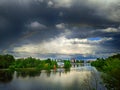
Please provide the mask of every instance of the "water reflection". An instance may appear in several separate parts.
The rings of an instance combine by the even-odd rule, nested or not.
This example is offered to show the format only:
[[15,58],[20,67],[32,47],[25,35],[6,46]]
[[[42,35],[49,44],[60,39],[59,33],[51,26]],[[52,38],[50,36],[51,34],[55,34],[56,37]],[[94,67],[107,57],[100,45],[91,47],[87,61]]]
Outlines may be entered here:
[[51,73],[51,71],[46,71],[47,77],[50,77]]
[[34,70],[27,70],[23,71],[25,70],[21,71],[17,71],[16,74],[17,79],[18,78],[21,77],[19,78],[23,77],[21,78],[32,77],[38,77],[39,76],[40,78],[41,73],[47,74],[44,76],[49,77],[52,75],[50,74],[56,75],[56,73],[60,73],[59,74],[60,77],[62,73],[68,74],[66,73],[70,72],[70,68],[68,69],[60,68],[58,69],[49,71],[45,70],[40,71]]
[[13,71],[5,70],[0,70],[0,82],[3,83],[8,83],[12,81],[14,72]]
[[40,76],[41,72],[36,70],[25,70],[23,71],[17,71],[16,77],[18,78],[21,77],[26,78],[27,77],[31,77]]
[[[90,66],[84,66],[86,67],[81,66],[83,67],[79,67],[68,69],[66,69],[66,70],[62,68],[56,70],[46,71],[45,70],[39,71],[19,71],[14,73],[13,81],[11,77],[11,82],[7,84],[10,86],[8,88],[12,87],[8,90],[13,90],[12,88],[13,88],[14,86],[14,90],[44,90],[48,89],[49,90],[67,90],[94,90],[92,89],[101,90],[105,90],[105,87],[99,83],[101,82],[101,81],[99,72],[94,68]],[[4,88],[2,88],[2,90],[7,90]],[[1,73],[0,75],[2,75]]]
[[78,67],[87,66],[91,66],[91,64],[89,63],[72,63],[72,67],[75,67],[73,68]]

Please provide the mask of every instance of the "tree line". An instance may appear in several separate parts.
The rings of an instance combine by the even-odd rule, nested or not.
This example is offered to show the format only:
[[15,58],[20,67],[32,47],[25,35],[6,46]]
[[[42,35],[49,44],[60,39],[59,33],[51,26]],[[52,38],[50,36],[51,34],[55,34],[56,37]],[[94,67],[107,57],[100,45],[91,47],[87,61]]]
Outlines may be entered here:
[[[44,70],[42,69],[47,70],[59,68],[58,67],[57,61],[49,59],[50,58],[43,60],[38,59],[31,57],[23,58],[15,59],[14,56],[7,54],[5,55],[0,55],[0,69],[9,69],[13,70],[18,69],[30,68],[34,68],[40,70]],[[70,61],[66,60],[64,60],[64,68],[70,68],[71,66],[71,65]]]
[[114,55],[104,59],[102,58],[97,58],[97,60],[92,62],[91,65],[96,67],[99,71],[103,73],[102,76],[103,81],[108,90],[120,90],[120,54],[116,54],[118,55]]

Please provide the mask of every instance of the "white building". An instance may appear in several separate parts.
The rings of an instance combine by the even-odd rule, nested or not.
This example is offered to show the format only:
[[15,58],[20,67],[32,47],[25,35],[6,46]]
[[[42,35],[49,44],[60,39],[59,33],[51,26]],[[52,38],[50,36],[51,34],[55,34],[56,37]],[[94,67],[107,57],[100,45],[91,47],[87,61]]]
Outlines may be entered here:
[[57,62],[59,68],[60,67],[64,67],[64,62]]

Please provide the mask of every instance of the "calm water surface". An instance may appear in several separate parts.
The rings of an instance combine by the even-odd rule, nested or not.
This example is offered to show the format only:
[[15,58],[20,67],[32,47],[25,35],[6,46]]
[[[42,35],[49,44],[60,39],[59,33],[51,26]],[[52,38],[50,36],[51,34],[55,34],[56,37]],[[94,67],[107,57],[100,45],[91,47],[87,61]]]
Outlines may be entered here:
[[17,72],[3,71],[1,69],[0,74],[0,90],[94,90],[92,89],[101,90],[106,90],[104,86],[102,85],[99,73],[94,67],[88,66],[81,66],[77,67],[73,67],[69,70],[65,70],[61,68],[62,69],[53,70],[49,72],[47,71],[21,71]]

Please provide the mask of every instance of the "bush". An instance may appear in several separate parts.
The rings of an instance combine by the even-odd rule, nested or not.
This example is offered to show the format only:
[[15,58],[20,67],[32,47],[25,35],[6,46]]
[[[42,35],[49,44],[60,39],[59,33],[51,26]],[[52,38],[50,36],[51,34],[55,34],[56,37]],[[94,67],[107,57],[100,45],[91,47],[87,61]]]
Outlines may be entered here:
[[110,89],[115,90],[120,90],[120,54],[116,54],[118,55],[114,55],[109,57],[104,60],[105,59],[98,59],[90,64],[93,66],[94,66],[99,70],[105,73],[102,75],[102,77],[106,87],[109,89],[107,90],[112,90]]
[[15,69],[15,67],[11,65],[9,68],[10,70],[14,71]]
[[71,66],[71,65],[70,61],[66,60],[64,62],[64,68],[70,68]]

